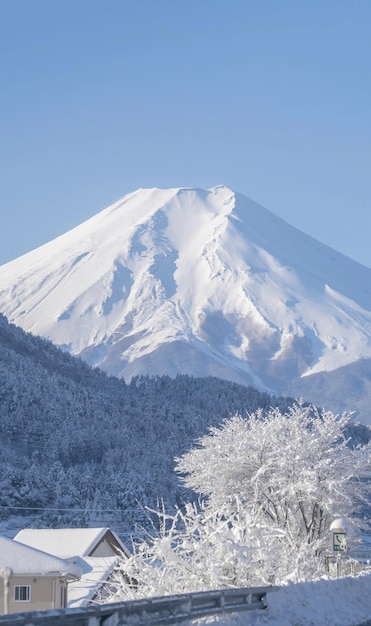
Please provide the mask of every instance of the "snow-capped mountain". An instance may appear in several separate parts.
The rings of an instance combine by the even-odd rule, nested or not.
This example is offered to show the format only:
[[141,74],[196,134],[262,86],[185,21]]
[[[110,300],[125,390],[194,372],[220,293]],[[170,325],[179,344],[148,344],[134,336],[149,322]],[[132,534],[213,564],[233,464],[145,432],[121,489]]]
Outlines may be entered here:
[[59,346],[112,374],[128,379],[137,374],[168,374],[172,376],[179,372],[202,376],[210,374],[250,384],[280,393],[298,381],[371,358],[371,270],[304,234],[256,203],[224,186],[207,189],[141,189],[125,197],[69,232],[0,268],[0,310],[11,321],[32,333],[46,337]]

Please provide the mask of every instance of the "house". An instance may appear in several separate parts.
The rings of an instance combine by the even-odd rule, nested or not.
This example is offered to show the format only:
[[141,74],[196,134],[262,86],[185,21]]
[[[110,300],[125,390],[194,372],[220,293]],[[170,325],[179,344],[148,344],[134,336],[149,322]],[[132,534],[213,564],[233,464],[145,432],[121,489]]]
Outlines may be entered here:
[[32,611],[39,611],[65,608],[67,604],[68,583],[73,580],[77,580],[82,574],[82,570],[77,563],[70,562],[5,537],[0,537],[0,614],[16,613]]
[[130,552],[113,531],[107,527],[103,528],[38,529],[24,529],[15,536],[15,540],[28,546],[42,550],[59,558],[65,559],[75,565],[79,566],[82,571],[80,578],[69,583],[68,590],[68,608],[83,607],[93,603],[100,594],[111,578],[115,569],[121,560],[130,557]]

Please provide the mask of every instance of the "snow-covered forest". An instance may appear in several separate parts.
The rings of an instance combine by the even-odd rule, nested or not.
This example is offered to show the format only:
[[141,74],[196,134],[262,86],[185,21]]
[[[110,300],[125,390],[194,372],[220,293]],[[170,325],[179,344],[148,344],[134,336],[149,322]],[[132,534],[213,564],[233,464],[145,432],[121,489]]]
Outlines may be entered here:
[[[91,368],[83,362],[56,348],[49,342],[26,333],[0,316],[0,451],[0,515],[3,522],[9,520],[10,532],[23,525],[25,517],[33,526],[108,525],[119,532],[130,531],[147,522],[141,507],[148,506],[155,507],[158,499],[164,499],[168,508],[190,497],[174,472],[174,458],[186,452],[197,438],[205,434],[210,426],[220,424],[223,419],[237,412],[245,413],[274,405],[285,409],[290,402],[282,397],[278,399],[254,389],[213,378],[197,379],[186,376],[135,379],[129,384]],[[370,430],[362,428],[360,435],[368,438]]]

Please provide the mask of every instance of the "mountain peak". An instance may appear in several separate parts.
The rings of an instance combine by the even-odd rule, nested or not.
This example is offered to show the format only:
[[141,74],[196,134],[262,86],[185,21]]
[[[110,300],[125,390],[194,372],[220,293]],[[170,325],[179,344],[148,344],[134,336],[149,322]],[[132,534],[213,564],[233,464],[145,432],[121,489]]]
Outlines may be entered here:
[[129,379],[136,374],[165,374],[188,373],[196,376],[211,374],[279,392],[287,379],[294,380],[322,371],[330,371],[371,355],[371,271],[292,227],[266,209],[224,185],[218,185],[207,190],[194,188],[138,189],[55,240],[3,266],[0,278],[0,309],[11,321],[36,334],[47,337],[60,346],[113,374]]

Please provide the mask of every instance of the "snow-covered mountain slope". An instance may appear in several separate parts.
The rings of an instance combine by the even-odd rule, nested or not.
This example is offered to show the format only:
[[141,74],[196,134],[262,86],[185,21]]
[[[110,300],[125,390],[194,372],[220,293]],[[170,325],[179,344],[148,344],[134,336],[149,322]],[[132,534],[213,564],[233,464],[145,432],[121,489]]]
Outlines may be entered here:
[[162,374],[190,373],[196,376],[211,374],[279,392],[289,383],[322,372],[329,372],[371,356],[371,270],[302,233],[254,202],[224,186],[207,189],[142,189],[130,194],[74,229],[30,253],[0,267],[0,310],[11,321],[28,331],[49,338],[54,343],[115,375],[129,379],[137,373]]

